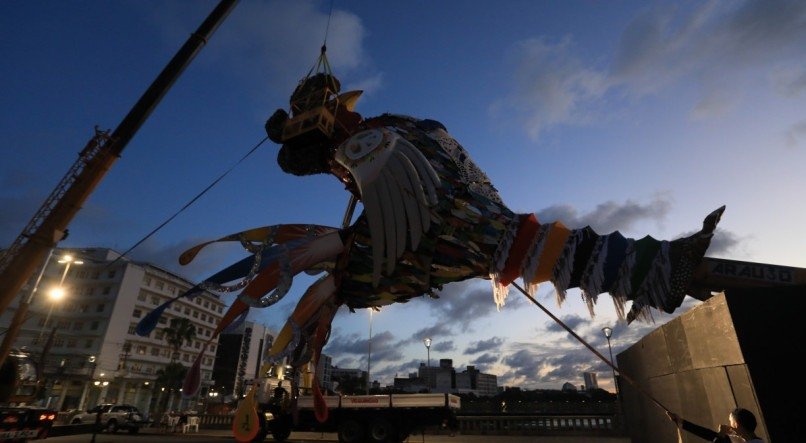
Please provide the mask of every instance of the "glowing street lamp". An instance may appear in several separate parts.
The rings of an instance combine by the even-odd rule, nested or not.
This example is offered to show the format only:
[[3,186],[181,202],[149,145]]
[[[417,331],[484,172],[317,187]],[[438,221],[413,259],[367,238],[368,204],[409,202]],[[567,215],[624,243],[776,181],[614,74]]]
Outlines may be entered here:
[[427,367],[430,367],[430,348],[432,343],[432,339],[427,337],[423,340],[424,344],[427,349]]
[[619,395],[618,384],[616,379],[615,364],[613,358],[612,349],[610,340],[613,332],[613,329],[609,327],[603,327],[602,331],[607,339],[610,357],[611,367],[613,375],[613,381],[617,399],[618,399]]

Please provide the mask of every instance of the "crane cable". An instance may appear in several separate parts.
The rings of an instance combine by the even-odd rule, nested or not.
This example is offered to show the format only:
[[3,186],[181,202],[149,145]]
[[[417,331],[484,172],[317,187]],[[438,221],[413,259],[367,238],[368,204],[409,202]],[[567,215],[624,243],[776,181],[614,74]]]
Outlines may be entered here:
[[662,409],[668,413],[670,410],[643,388],[634,380],[622,372],[609,360],[578,335],[568,326],[561,320],[553,314],[519,285],[515,282],[510,283],[523,294],[528,299],[562,327],[577,340],[585,346],[589,350],[616,372],[637,390]]
[[108,268],[113,265],[121,258],[128,254],[156,233],[188,208],[218,183],[241,163],[254,153],[260,146],[268,140],[268,136],[266,136],[252,148],[234,164],[223,173],[216,178],[216,179],[167,219],[160,224],[145,236],[107,265]]

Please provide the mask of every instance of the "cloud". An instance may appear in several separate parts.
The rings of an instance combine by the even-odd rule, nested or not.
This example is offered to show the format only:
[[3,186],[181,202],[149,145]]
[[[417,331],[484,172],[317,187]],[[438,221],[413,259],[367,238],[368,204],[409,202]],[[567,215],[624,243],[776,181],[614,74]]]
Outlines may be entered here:
[[796,68],[782,68],[774,77],[778,92],[787,97],[795,97],[806,91],[806,69],[800,66]]
[[500,358],[497,354],[486,353],[473,359],[473,363],[478,367],[490,365],[495,363],[499,361]]
[[495,349],[499,349],[504,342],[504,339],[497,337],[493,337],[489,339],[473,342],[465,349],[464,354],[468,355]]
[[[363,361],[366,366],[366,359],[369,349],[369,338],[360,337],[354,334],[347,336],[333,337],[323,351],[324,353],[342,358],[346,355],[353,355],[360,358],[352,358],[353,361]],[[397,340],[394,335],[387,331],[372,336],[372,361],[398,361],[404,357]]]
[[538,219],[544,223],[560,220],[566,225],[573,228],[579,228],[589,226],[602,235],[617,230],[628,230],[638,222],[644,220],[662,221],[670,211],[672,204],[670,197],[664,194],[659,194],[647,203],[643,204],[629,200],[622,203],[610,201],[597,205],[595,209],[585,214],[579,214],[576,208],[567,204],[554,205],[543,209],[537,212]]
[[584,65],[573,52],[574,44],[569,36],[559,42],[553,43],[544,38],[529,39],[517,43],[509,56],[513,65],[513,76],[514,90],[503,99],[492,104],[492,111],[497,114],[507,108],[506,116],[522,115],[522,123],[531,139],[538,140],[543,132],[553,126],[565,124],[577,124],[587,121],[589,117],[587,109],[596,104],[608,89],[608,82],[604,74]]
[[444,341],[436,342],[431,348],[436,352],[447,352],[452,351],[456,349],[455,343],[451,340],[449,341]]
[[[572,314],[564,317],[560,318],[560,320],[573,330],[577,328],[581,324],[590,321],[578,315]],[[548,325],[546,329],[549,332],[567,332],[564,328],[555,322]]]
[[[626,99],[633,100],[668,90],[684,82],[700,88],[700,95],[694,97],[690,109],[692,118],[702,119],[726,113],[741,99],[745,90],[759,90],[758,79],[774,69],[792,69],[792,60],[803,60],[806,43],[806,3],[795,0],[771,1],[705,2],[688,5],[663,5],[644,9],[626,26],[613,52],[596,57],[585,56],[568,35],[558,42],[541,37],[524,40],[514,45],[507,58],[512,74],[512,89],[501,99],[492,104],[491,111],[498,115],[503,109],[519,111],[505,115],[519,114],[525,131],[535,142],[547,131],[558,126],[580,126],[603,121],[623,107]],[[793,95],[806,89],[806,76],[801,67],[797,74],[790,74],[785,81],[768,76],[767,80],[780,91]]]
[[440,319],[453,319],[456,326],[463,332],[470,331],[478,319],[491,315],[496,312],[495,305],[492,299],[492,291],[488,282],[470,281],[447,284],[442,291],[438,291],[439,300],[433,300],[432,312]]
[[785,134],[786,142],[789,147],[794,147],[798,145],[802,141],[806,140],[806,119],[794,124],[789,127]]
[[267,77],[274,79],[279,83],[274,85],[289,93],[303,75],[311,69],[319,53],[327,30],[327,55],[334,72],[341,81],[349,80],[354,84],[365,85],[370,90],[379,87],[381,76],[374,70],[364,45],[367,33],[361,19],[356,15],[345,10],[333,9],[332,16],[328,18],[329,8],[321,8],[321,3],[308,0],[292,2],[275,1],[250,3],[236,9],[228,20],[227,27],[238,32],[219,32],[216,38],[221,40],[210,56],[239,64],[241,73],[257,85],[264,85]]

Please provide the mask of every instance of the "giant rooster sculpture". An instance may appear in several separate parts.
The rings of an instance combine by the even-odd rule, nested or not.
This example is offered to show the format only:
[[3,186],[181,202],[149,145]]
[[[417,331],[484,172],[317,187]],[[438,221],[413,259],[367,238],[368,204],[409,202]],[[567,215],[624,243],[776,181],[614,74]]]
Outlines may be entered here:
[[[518,214],[507,208],[486,176],[440,122],[388,114],[365,119],[353,110],[359,91],[339,94],[339,81],[327,71],[304,78],[291,96],[291,115],[280,109],[265,124],[270,139],[282,145],[278,155],[279,166],[294,175],[333,174],[363,206],[363,211],[353,223],[349,213],[342,227],[307,225],[276,225],[240,232],[215,241],[240,241],[252,255],[217,273],[179,297],[192,296],[202,290],[240,291],[212,337],[245,316],[249,308],[271,306],[287,292],[294,274],[324,270],[324,276],[307,289],[267,354],[274,361],[288,358],[295,370],[317,360],[329,336],[331,323],[338,308],[345,304],[349,309],[376,308],[427,294],[432,295],[445,284],[475,278],[491,279],[494,302],[501,308],[512,281],[521,277],[528,291],[535,291],[539,283],[551,282],[561,302],[568,288],[579,287],[591,311],[599,293],[609,293],[615,302],[619,316],[631,321],[653,307],[670,313],[680,306],[695,269],[705,253],[724,206],[707,216],[699,233],[672,241],[660,241],[648,236],[634,241],[617,232],[601,235],[590,228],[570,229],[558,221],[542,224],[534,214]],[[198,358],[185,381],[183,395],[193,396],[201,384]],[[152,330],[168,302],[151,313],[137,328],[143,336]],[[317,418],[324,420],[328,413],[313,377]],[[185,252],[179,261],[186,265],[210,241]],[[625,302],[632,301],[631,311],[624,313]]]

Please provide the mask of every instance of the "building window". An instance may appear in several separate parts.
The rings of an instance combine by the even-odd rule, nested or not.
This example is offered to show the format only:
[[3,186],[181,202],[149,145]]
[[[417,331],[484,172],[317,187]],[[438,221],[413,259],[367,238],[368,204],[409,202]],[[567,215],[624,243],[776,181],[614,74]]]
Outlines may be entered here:
[[173,309],[176,311],[181,311],[182,307],[181,305],[177,303],[178,304],[174,304]]
[[210,304],[209,306],[209,301],[205,300],[204,302],[204,306],[205,308],[209,308]]
[[90,329],[93,330],[97,330],[99,327],[99,322],[97,321],[93,321],[91,324]]
[[211,352],[215,352],[216,348],[216,345],[211,345],[211,349],[210,347]]
[[164,283],[162,281],[158,281],[156,284],[156,289],[161,290],[165,289],[164,288]]
[[199,312],[194,310],[192,313],[192,317],[194,318],[198,318],[199,316]]
[[132,317],[136,318],[140,318],[142,315],[142,311],[139,309],[134,309],[132,315]]
[[81,311],[79,312],[86,313],[89,309],[89,305],[85,304],[81,304],[79,310]]
[[75,331],[79,331],[83,329],[83,322],[76,321],[73,325],[73,330]]
[[86,279],[88,276],[88,272],[85,270],[81,270],[76,274],[76,278],[81,279]]
[[85,342],[85,349],[89,349],[91,348],[93,344],[93,340],[91,339],[87,339]]
[[146,286],[150,286],[152,281],[151,277],[147,276],[144,276],[143,281],[143,285]]
[[201,314],[201,320],[205,322],[207,321],[207,317],[206,314],[202,313]]
[[57,327],[59,329],[69,329],[70,322],[62,320],[60,320],[59,322],[58,320]]
[[161,356],[164,357],[168,357],[169,355],[169,350],[167,349],[162,349],[161,352]]
[[219,305],[217,308],[217,312],[220,313],[222,313],[222,306]]
[[100,272],[96,270],[92,272],[91,277],[93,279],[99,279],[100,275]]
[[190,309],[187,307],[184,308],[184,313],[185,315],[189,315],[190,313]]
[[146,347],[141,345],[138,345],[136,349],[137,354],[141,355],[145,355],[146,353]]
[[182,356],[182,360],[186,362],[189,362],[189,354],[183,354]]
[[131,324],[128,330],[128,334],[133,335],[136,333],[136,324]]
[[96,310],[96,312],[103,312],[105,309],[105,304],[98,304]]
[[195,302],[197,305],[201,305],[201,299],[197,297],[196,299],[195,297]]
[[167,323],[167,319],[165,317],[161,317],[158,319],[158,323],[161,324],[165,324]]
[[200,343],[199,341],[195,341],[194,346],[196,349],[200,349]]
[[71,338],[67,340],[67,344],[66,347],[69,348],[75,348],[77,344],[77,342],[75,338]]
[[160,340],[162,340],[164,336],[164,331],[160,331],[162,330],[158,331],[157,331],[155,335],[155,339]]
[[111,292],[111,287],[107,286],[105,286],[102,293],[104,294],[102,295],[109,295]]
[[168,290],[171,295],[175,295],[176,293],[176,289],[178,289],[174,286],[169,286]]
[[107,274],[107,278],[111,279],[115,277],[116,275],[116,271],[114,270],[110,270]]
[[152,356],[159,356],[160,350],[160,349],[156,347],[152,347],[150,352]]
[[211,334],[210,330],[205,330],[204,333],[206,337],[210,337]]
[[55,339],[54,344],[55,347],[62,347],[64,344],[64,338],[59,337]]
[[146,295],[145,293],[141,291],[138,295],[137,300],[140,301],[145,301],[146,299]]
[[151,304],[155,305],[159,305],[160,303],[160,298],[157,296],[152,296],[151,299]]

